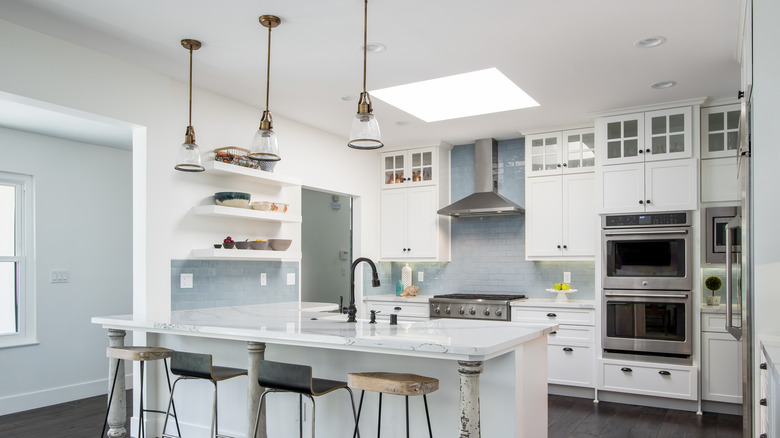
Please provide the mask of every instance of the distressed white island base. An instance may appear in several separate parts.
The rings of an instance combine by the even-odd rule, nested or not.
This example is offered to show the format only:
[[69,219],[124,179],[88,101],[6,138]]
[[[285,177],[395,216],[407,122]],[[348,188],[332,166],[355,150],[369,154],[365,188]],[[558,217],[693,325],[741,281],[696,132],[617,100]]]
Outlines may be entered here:
[[[429,398],[434,435],[476,438],[483,436],[490,438],[512,437],[535,438],[547,436],[547,362],[546,334],[558,328],[553,324],[531,324],[507,322],[438,319],[391,326],[387,323],[369,324],[366,320],[347,324],[345,316],[297,310],[297,303],[274,306],[249,306],[173,312],[161,316],[140,318],[127,315],[92,318],[92,322],[109,329],[112,345],[121,343],[125,330],[147,335],[156,345],[181,350],[215,353],[215,364],[248,367],[250,374],[242,393],[234,387],[220,388],[220,432],[236,436],[249,436],[254,421],[261,388],[257,385],[256,362],[264,358],[313,365],[316,377],[345,380],[348,372],[386,371],[422,374],[440,379],[440,389]],[[349,401],[341,399],[342,395],[329,395],[317,403],[317,436],[330,437],[348,436],[353,425]],[[298,422],[297,397],[285,399],[282,393],[266,404],[268,437],[281,436]],[[210,397],[209,389],[204,387],[179,401],[177,394],[177,406],[183,430],[209,430],[209,414],[196,416],[201,422],[193,422],[189,412],[207,412],[195,402]],[[124,410],[114,408],[125,403],[115,398],[109,422],[109,437],[124,437]],[[394,415],[402,416],[403,406],[388,398],[383,409],[383,424],[392,427]],[[147,399],[159,403],[168,399],[163,379],[159,385],[148,385]],[[373,430],[377,414],[373,403],[366,403],[361,427]],[[412,428],[425,425],[424,414],[412,406]],[[261,418],[262,427],[257,437],[265,437],[265,418]],[[150,431],[159,426],[149,419]],[[117,391],[116,397],[124,397],[124,391]],[[246,412],[239,419],[235,412]]]

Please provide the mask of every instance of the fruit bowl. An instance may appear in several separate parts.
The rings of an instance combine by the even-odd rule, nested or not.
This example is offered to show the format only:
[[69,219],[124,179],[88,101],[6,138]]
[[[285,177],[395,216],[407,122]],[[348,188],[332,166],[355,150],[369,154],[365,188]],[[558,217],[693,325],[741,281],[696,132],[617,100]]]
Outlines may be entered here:
[[218,192],[214,194],[215,202],[217,205],[233,207],[240,208],[245,208],[248,206],[251,196],[249,193],[241,192]]
[[268,243],[271,249],[275,251],[283,251],[287,250],[290,246],[292,241],[291,239],[268,239]]
[[255,241],[251,241],[250,240],[249,245],[252,250],[266,250],[268,247],[269,242],[265,240],[257,240]]

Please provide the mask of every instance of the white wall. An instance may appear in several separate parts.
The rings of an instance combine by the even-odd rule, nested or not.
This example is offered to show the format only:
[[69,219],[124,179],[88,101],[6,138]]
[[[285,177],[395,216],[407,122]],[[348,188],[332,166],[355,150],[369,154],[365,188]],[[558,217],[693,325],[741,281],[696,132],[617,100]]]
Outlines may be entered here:
[[[182,142],[187,120],[187,85],[117,59],[0,20],[0,40],[15,43],[0,45],[0,58],[4,67],[0,70],[0,91],[46,102],[130,123],[139,127],[134,131],[133,166],[133,311],[139,314],[170,310],[170,259],[185,257],[191,245],[187,240],[192,237],[212,239],[211,231],[179,230],[177,225],[191,207],[189,203],[177,201],[215,191],[208,181],[212,178],[174,171],[177,149]],[[275,129],[279,138],[282,160],[274,172],[303,178],[303,185],[356,196],[355,256],[378,256],[378,153],[351,150],[346,147],[346,138],[323,132],[274,113]],[[261,110],[196,88],[193,92],[193,120],[199,145],[204,150],[231,145],[248,145],[258,125]],[[43,387],[36,387],[44,362],[25,362],[25,354],[13,349],[3,353],[7,360],[27,364],[14,377],[18,383],[13,393],[49,390],[66,381],[89,381],[105,378],[105,360],[86,356],[80,360],[91,365],[79,370],[64,369]],[[106,339],[85,346],[102,357]],[[345,114],[344,132],[346,136],[352,114]],[[86,315],[107,313],[97,309]],[[8,390],[3,386],[1,397]],[[92,364],[99,362],[92,371]]]
[[[105,355],[105,332],[89,322],[94,314],[121,314],[130,312],[132,303],[131,230],[131,151],[78,143],[24,132],[0,128],[0,170],[32,175],[34,179],[36,222],[36,259],[34,264],[37,300],[37,345],[0,349],[0,361],[3,371],[0,375],[0,415],[95,394],[105,390],[103,379],[107,371]],[[70,283],[52,284],[49,280],[50,269],[67,269],[70,273]]]

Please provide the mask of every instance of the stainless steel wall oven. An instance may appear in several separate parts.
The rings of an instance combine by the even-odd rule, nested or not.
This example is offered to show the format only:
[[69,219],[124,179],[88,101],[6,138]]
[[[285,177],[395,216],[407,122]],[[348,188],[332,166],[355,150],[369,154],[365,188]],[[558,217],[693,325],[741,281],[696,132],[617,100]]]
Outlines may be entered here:
[[692,321],[691,224],[689,212],[671,212],[622,215],[606,215],[602,217],[602,348],[608,353],[677,358],[689,360],[692,352]]

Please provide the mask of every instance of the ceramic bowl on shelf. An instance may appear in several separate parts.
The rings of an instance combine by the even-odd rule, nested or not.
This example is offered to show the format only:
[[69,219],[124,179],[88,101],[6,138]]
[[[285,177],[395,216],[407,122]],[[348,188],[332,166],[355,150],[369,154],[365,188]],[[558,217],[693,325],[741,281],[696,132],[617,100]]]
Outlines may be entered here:
[[236,241],[235,244],[236,248],[239,249],[248,249],[249,247],[250,242],[248,241]]
[[218,244],[214,244],[214,248],[217,249],[221,249],[223,244],[217,243]]
[[251,196],[249,193],[241,192],[218,192],[214,194],[215,202],[217,205],[241,208],[246,208],[249,204]]
[[265,250],[268,248],[269,242],[265,240],[254,240],[256,241],[251,241],[250,240],[249,245],[252,250]]
[[283,251],[287,250],[290,246],[292,241],[291,239],[268,239],[268,243],[271,249],[275,251]]
[[251,205],[252,209],[262,211],[271,211],[273,207],[274,203],[267,201],[255,201],[257,202],[252,202]]
[[223,245],[225,249],[233,249],[235,246],[235,242],[231,242],[233,241],[229,242],[223,242]]
[[286,212],[288,208],[288,204],[284,203],[279,203],[277,202],[272,204],[271,210],[275,212],[285,213]]

